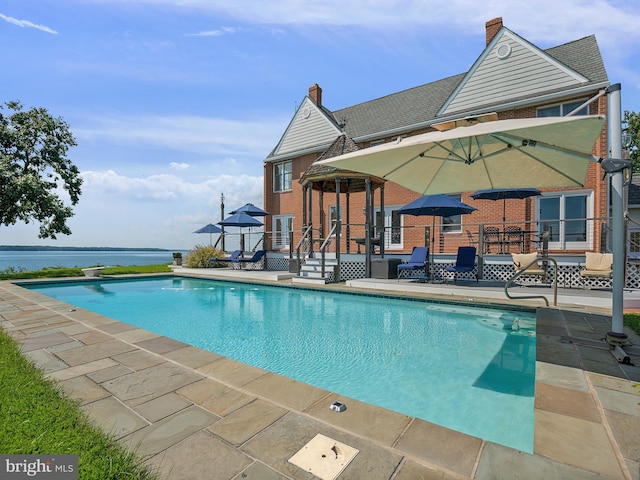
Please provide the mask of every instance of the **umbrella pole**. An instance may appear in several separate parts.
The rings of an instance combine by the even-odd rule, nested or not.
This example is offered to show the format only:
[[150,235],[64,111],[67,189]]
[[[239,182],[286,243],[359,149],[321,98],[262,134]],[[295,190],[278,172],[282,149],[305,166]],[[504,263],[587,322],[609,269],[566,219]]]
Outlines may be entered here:
[[435,216],[432,216],[432,225],[431,238],[430,253],[431,251],[430,260],[430,269],[429,276],[432,282],[433,281],[435,280],[434,269],[434,256],[435,234]]

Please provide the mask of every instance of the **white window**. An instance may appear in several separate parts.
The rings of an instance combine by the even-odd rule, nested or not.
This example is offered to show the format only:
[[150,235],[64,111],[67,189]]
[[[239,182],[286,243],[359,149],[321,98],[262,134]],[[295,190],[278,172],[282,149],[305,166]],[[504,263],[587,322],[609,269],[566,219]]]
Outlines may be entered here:
[[402,216],[398,212],[399,207],[385,207],[384,214],[384,219],[379,208],[375,211],[374,226],[374,237],[379,237],[381,226],[384,226],[384,237],[385,249],[401,249],[403,244],[402,229]]
[[340,218],[342,221],[342,207],[341,205],[339,211],[340,215],[338,218],[337,213],[338,209],[337,209],[336,205],[331,205],[329,208],[329,229],[332,229],[337,219]]
[[[452,216],[442,217],[441,222],[442,233],[462,233],[462,215],[454,215]],[[461,201],[461,194],[455,195],[448,195],[452,198],[458,201]]]
[[290,247],[289,243],[290,233],[292,230],[293,216],[291,215],[272,216],[272,247],[274,250],[281,249],[286,249]]
[[546,193],[536,199],[536,207],[540,233],[544,228],[544,223],[548,224],[550,232],[549,249],[591,249],[593,237],[593,220],[586,220],[593,217],[593,191],[568,191],[566,192],[554,192]]
[[[570,113],[578,107],[584,103],[584,101],[577,101],[573,102],[569,102],[547,107],[537,108],[537,117],[564,116]],[[589,115],[588,106],[586,106],[572,115]]]
[[290,190],[292,189],[292,161],[287,161],[274,164],[274,169],[273,188],[274,192],[278,192]]

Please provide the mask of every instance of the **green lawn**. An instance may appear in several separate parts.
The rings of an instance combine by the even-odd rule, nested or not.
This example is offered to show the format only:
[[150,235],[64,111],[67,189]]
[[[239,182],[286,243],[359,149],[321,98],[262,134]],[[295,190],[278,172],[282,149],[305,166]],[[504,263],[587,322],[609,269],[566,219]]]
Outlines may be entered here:
[[[14,269],[8,269],[0,272],[0,280],[10,280],[24,279],[47,278],[76,277],[84,277],[81,267],[70,268],[50,267],[41,270],[33,271],[17,271]],[[159,265],[135,266],[119,266],[104,268],[102,275],[136,274],[151,273],[170,273],[171,270],[167,264],[157,264]]]
[[66,397],[63,393],[44,377],[41,371],[21,355],[16,342],[0,328],[0,451],[4,454],[35,454],[50,455],[77,454],[79,479],[93,480],[100,479],[155,479],[154,475],[141,465],[137,457],[123,448],[112,438],[93,426],[76,403]]

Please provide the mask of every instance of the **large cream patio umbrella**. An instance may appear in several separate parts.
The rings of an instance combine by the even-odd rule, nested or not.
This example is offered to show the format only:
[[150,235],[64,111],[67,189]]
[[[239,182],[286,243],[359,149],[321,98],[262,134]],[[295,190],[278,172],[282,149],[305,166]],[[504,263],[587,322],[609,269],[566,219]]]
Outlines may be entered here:
[[402,138],[395,142],[360,150],[317,162],[342,169],[370,174],[393,182],[424,195],[464,192],[481,189],[534,187],[570,187],[583,186],[589,163],[595,160],[591,150],[605,123],[605,116],[575,116],[571,117],[548,117],[490,121],[478,124],[472,117],[451,123],[469,125]]

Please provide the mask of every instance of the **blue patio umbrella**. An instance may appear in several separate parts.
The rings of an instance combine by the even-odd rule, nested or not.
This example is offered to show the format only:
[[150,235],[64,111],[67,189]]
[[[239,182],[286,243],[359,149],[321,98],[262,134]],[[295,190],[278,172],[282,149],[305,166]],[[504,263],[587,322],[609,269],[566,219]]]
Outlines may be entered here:
[[[226,227],[237,227],[241,228],[246,227],[254,227],[263,226],[263,223],[252,216],[246,213],[242,212],[236,212],[229,217],[217,223]],[[244,249],[244,236],[241,235],[241,249],[245,250]],[[250,236],[250,229],[249,234]]]
[[241,213],[245,213],[252,217],[261,216],[265,216],[269,215],[269,213],[257,207],[251,203],[248,203],[243,206],[229,213],[232,214]]
[[479,190],[470,195],[474,199],[503,200],[503,222],[506,222],[506,199],[522,199],[534,196],[538,196],[542,194],[542,192],[535,188],[499,188],[495,189]]
[[431,272],[433,272],[433,251],[435,224],[435,216],[444,217],[465,214],[469,214],[478,209],[461,202],[448,195],[442,194],[423,196],[400,208],[397,213],[418,216],[426,215],[433,217],[431,232],[432,237],[430,246],[431,256],[430,262],[431,266]]
[[220,228],[210,223],[193,232],[198,234],[203,233],[209,233],[210,235],[210,245],[212,245],[212,234],[217,233],[221,233],[222,231]]

